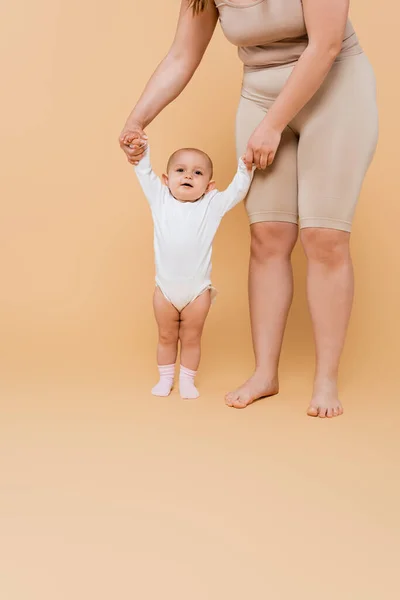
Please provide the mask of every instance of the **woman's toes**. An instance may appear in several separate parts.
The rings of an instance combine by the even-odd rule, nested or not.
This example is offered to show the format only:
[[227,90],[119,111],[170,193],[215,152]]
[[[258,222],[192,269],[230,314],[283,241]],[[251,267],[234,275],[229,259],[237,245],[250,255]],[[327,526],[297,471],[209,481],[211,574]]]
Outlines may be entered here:
[[308,416],[314,417],[325,418],[329,418],[329,419],[337,417],[343,414],[343,410],[341,406],[339,406],[328,408],[320,406],[315,406],[311,405],[307,411]]
[[318,415],[318,408],[313,406],[310,406],[307,412],[308,416],[315,417],[319,416]]
[[225,401],[228,406],[232,407],[234,402],[235,402],[237,396],[238,395],[233,392],[229,393],[225,396]]
[[247,404],[245,400],[239,394],[235,399],[233,403],[233,406],[236,408],[244,408],[246,405]]

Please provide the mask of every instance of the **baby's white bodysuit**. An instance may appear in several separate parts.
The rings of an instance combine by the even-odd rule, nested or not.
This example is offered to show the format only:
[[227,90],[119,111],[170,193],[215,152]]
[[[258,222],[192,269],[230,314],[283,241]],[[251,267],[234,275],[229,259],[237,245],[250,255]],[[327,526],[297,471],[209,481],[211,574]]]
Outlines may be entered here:
[[154,245],[156,272],[156,283],[167,300],[171,302],[179,312],[207,289],[211,288],[211,269],[212,243],[223,215],[246,197],[252,180],[252,172],[248,171],[242,159],[239,160],[238,169],[231,183],[225,191],[212,190],[195,202],[181,202],[174,198],[169,190],[152,170],[148,149],[145,155],[135,168],[138,179],[151,208],[154,225]]

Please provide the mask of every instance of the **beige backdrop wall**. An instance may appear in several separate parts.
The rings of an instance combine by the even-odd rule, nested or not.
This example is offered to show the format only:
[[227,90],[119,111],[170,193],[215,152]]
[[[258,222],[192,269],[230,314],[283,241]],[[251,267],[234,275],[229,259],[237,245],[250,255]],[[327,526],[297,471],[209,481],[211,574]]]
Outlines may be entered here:
[[[179,2],[123,0],[111,3],[103,1],[22,0],[2,3],[0,44],[2,60],[1,161],[0,348],[3,376],[10,381],[36,376],[55,377],[113,376],[125,372],[153,376],[155,335],[151,304],[153,281],[152,228],[150,215],[133,173],[118,147],[117,137],[127,115],[151,73],[167,49],[173,36]],[[352,18],[363,45],[377,72],[381,126],[379,149],[364,186],[354,227],[353,250],[357,279],[355,307],[342,369],[343,381],[362,379],[378,385],[380,378],[392,378],[395,384],[400,332],[398,309],[400,302],[399,189],[398,144],[400,133],[398,114],[400,90],[395,74],[399,63],[392,42],[398,34],[399,5],[393,0],[388,0],[382,12],[376,3],[352,0]],[[149,129],[155,167],[161,172],[171,150],[186,144],[202,146],[215,160],[217,184],[225,186],[234,172],[234,117],[240,89],[241,69],[235,52],[218,31],[196,76],[182,96],[159,117]],[[227,216],[217,236],[214,253],[214,281],[220,293],[208,323],[204,343],[203,374],[211,375],[219,367],[227,387],[236,383],[250,371],[252,362],[246,292],[249,234],[244,208],[240,206]],[[304,293],[305,263],[300,248],[295,252],[296,296],[285,341],[282,369],[285,377],[311,378],[313,365],[312,340]]]
[[[300,247],[295,253],[296,295],[284,347],[281,394],[244,411],[227,410],[222,401],[223,392],[249,375],[252,365],[246,291],[249,233],[244,209],[240,206],[225,218],[215,243],[214,281],[220,293],[207,325],[199,384],[202,397],[194,403],[181,401],[176,389],[168,400],[149,396],[156,373],[154,351],[156,336],[151,307],[153,283],[152,230],[150,215],[135,178],[118,147],[117,138],[127,114],[172,37],[179,2],[125,0],[2,0],[0,7],[1,106],[0,335],[0,597],[5,600],[84,600],[88,599],[259,600],[399,600],[398,574],[399,518],[398,358],[400,281],[398,141],[400,137],[397,41],[400,10],[395,0],[379,3],[353,0],[351,16],[377,73],[381,122],[380,147],[365,184],[354,228],[353,251],[357,273],[356,303],[343,363],[342,394],[346,416],[330,421],[305,417],[312,382],[313,352],[304,291],[305,264]],[[149,128],[155,167],[161,171],[171,149],[187,144],[203,146],[214,158],[218,185],[227,184],[235,169],[233,123],[240,86],[240,66],[235,53],[218,32],[199,71],[184,95]]]

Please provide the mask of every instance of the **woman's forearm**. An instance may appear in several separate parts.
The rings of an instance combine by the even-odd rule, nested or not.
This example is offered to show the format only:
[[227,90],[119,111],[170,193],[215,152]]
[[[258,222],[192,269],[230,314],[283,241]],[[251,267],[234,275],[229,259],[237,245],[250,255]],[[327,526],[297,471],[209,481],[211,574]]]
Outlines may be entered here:
[[265,121],[274,129],[282,131],[315,94],[328,74],[339,51],[338,47],[330,46],[321,48],[309,45],[303,53],[284,87],[266,116]]
[[[159,113],[181,93],[191,79],[197,68],[211,39],[218,20],[218,12],[213,2],[208,2],[205,10],[198,14],[194,14],[189,0],[181,0],[181,5],[175,37],[169,52],[153,74],[139,100],[127,120],[123,133],[136,130],[142,130],[149,125]],[[131,157],[126,150],[126,136],[122,136],[119,143],[131,160],[135,157],[140,156],[141,152],[134,152]]]
[[143,129],[149,125],[159,113],[181,93],[192,77],[198,65],[182,56],[167,55],[155,71],[146,86],[139,100],[127,120],[127,126],[139,124]]

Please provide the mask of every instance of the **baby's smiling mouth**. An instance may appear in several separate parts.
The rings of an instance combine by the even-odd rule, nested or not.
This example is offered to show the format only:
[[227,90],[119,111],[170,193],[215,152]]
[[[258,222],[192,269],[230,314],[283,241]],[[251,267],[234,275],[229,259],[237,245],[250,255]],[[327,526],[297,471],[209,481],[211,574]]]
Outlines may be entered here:
[[180,185],[183,187],[186,187],[193,188],[193,185],[187,182]]

